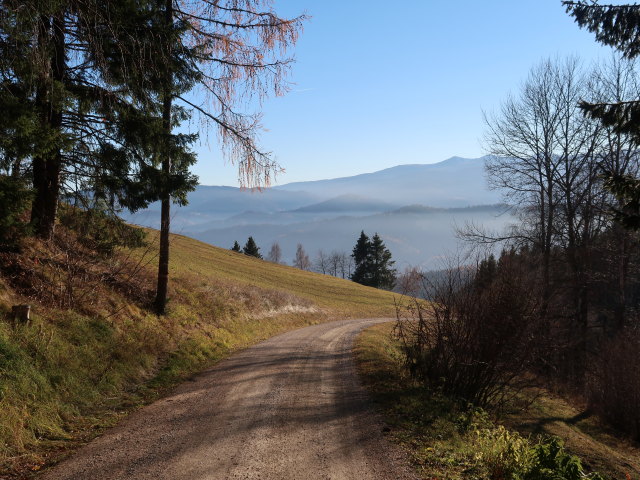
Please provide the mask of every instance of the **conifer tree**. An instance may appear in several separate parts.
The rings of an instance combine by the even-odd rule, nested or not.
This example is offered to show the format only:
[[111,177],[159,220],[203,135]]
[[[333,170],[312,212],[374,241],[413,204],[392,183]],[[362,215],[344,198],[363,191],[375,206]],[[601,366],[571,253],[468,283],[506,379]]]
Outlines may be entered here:
[[241,252],[241,248],[238,242],[236,241],[234,241],[234,245],[232,246],[231,250],[237,252]]
[[257,245],[255,241],[252,236],[250,236],[242,250],[245,255],[251,256],[262,259],[262,255],[259,252],[260,248]]
[[391,253],[386,247],[380,236],[376,232],[371,239],[362,231],[353,250],[352,257],[354,258],[355,268],[354,272],[351,276],[352,281],[365,285],[383,289],[392,289],[395,284],[396,278],[396,271],[392,267],[395,262],[391,258]]
[[[586,28],[595,35],[596,41],[614,48],[621,52],[626,58],[632,59],[640,56],[640,5],[602,5],[592,2],[584,2],[564,1],[567,11],[581,28]],[[609,103],[595,103],[583,102],[581,106],[587,115],[601,120],[605,125],[615,127],[618,131],[633,134],[640,142],[640,99],[630,101]]]
[[351,276],[352,281],[365,285],[371,285],[371,275],[369,257],[371,244],[368,236],[362,231],[354,247],[351,255],[354,259],[355,269]]
[[0,108],[3,112],[0,121],[0,167],[11,168],[14,173],[31,172],[34,195],[31,211],[31,222],[37,235],[48,240],[53,234],[60,195],[64,192],[93,192],[89,199],[106,199],[135,210],[158,198],[158,178],[155,174],[153,153],[160,134],[160,113],[151,100],[156,92],[148,77],[155,70],[149,56],[145,54],[158,32],[140,26],[150,24],[149,20],[157,10],[155,1],[123,2],[91,2],[7,0],[0,7]]
[[485,259],[481,260],[476,271],[474,280],[474,284],[477,289],[481,290],[485,289],[489,287],[493,281],[496,275],[498,264],[493,254],[491,254]]
[[[596,2],[572,1],[564,1],[567,11],[581,28],[586,28],[595,35],[596,41],[613,47],[630,60],[640,55],[640,4],[601,5]],[[582,102],[581,107],[587,116],[598,119],[607,127],[612,127],[616,132],[632,136],[636,143],[640,145],[640,99],[608,103],[596,103]],[[619,199],[620,207],[615,210],[616,219],[627,228],[636,230],[640,229],[640,181],[630,176],[605,169],[605,186]]]
[[371,281],[370,286],[377,288],[390,290],[394,287],[396,279],[396,271],[392,268],[395,262],[391,258],[391,252],[387,249],[379,235],[375,233],[371,240],[370,247],[369,257],[371,276]]

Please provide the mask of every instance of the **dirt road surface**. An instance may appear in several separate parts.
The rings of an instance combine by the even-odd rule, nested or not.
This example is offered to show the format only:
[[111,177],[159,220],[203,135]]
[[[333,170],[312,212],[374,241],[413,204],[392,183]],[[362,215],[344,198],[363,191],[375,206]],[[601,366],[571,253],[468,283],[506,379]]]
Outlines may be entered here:
[[228,479],[295,480],[399,480],[416,478],[405,456],[383,438],[381,421],[375,414],[357,377],[351,351],[354,339],[359,331],[382,319],[341,321],[313,326],[283,334],[233,356],[177,388],[173,394],[133,414],[119,425],[40,477],[46,480],[102,480],[111,479],[224,480]]

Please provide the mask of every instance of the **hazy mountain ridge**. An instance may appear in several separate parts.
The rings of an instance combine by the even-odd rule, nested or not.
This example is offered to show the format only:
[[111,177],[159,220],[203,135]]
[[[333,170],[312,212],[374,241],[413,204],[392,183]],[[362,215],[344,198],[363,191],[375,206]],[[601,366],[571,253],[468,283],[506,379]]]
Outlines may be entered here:
[[[485,157],[477,159],[454,157],[436,164],[401,165],[376,172],[328,180],[292,183],[256,192],[232,187],[200,186],[189,195],[189,205],[173,209],[172,230],[228,249],[236,240],[243,244],[249,235],[253,236],[265,255],[273,242],[280,242],[285,260],[291,262],[297,243],[302,243],[312,258],[319,249],[350,251],[361,229],[371,234],[378,232],[388,245],[399,265],[409,264],[435,267],[439,256],[456,245],[454,229],[468,223],[481,224],[490,229],[501,229],[510,219],[497,193],[487,190],[484,174]],[[159,228],[159,206],[155,204],[148,209],[134,215],[124,215],[127,220],[143,225]]]
[[305,182],[297,182],[275,187],[274,190],[305,192],[319,196],[336,197],[343,195],[354,195],[372,198],[393,199],[393,202],[399,205],[419,204],[444,208],[499,203],[499,193],[488,190],[484,178],[484,165],[487,157],[472,159],[453,157],[442,162],[431,164],[413,164],[401,165],[370,173],[333,179]]
[[195,238],[216,245],[230,247],[236,239],[242,244],[251,234],[262,249],[263,254],[267,254],[270,244],[277,241],[283,250],[283,259],[290,264],[294,256],[297,243],[301,242],[312,259],[320,249],[329,252],[333,250],[350,252],[361,230],[371,234],[378,232],[392,252],[397,266],[401,269],[409,265],[420,265],[426,268],[439,268],[442,255],[456,252],[455,228],[461,228],[469,223],[480,224],[490,230],[500,230],[511,218],[504,215],[504,208],[501,204],[491,207],[480,209],[441,209],[426,213],[408,213],[388,212],[365,216],[342,216],[314,221],[286,224],[266,223],[246,224],[208,230],[189,234]]
[[370,212],[390,210],[396,208],[398,204],[374,199],[357,195],[348,194],[344,194],[328,200],[303,207],[298,208],[292,211],[292,213],[318,213],[341,212]]

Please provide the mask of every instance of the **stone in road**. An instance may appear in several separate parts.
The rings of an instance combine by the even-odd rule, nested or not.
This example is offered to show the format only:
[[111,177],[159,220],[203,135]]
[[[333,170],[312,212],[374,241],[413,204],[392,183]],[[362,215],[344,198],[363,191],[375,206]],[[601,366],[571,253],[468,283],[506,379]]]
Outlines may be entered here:
[[80,450],[73,456],[45,474],[43,479],[105,480],[110,479],[224,480],[228,479],[297,480],[377,480],[416,479],[403,455],[382,436],[380,419],[376,417],[357,378],[351,352],[354,338],[361,329],[383,320],[372,319],[340,321],[313,326],[282,334],[233,356],[177,388],[173,394],[133,414],[118,426]]

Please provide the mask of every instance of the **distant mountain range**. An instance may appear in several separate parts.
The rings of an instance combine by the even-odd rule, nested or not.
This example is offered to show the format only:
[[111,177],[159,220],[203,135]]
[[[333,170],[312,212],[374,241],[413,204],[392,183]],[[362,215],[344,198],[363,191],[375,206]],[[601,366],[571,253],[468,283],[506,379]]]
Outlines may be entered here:
[[[476,159],[454,157],[439,163],[420,165],[402,165],[372,173],[328,180],[292,183],[255,192],[232,187],[200,186],[189,195],[189,205],[173,209],[172,230],[229,249],[236,239],[242,245],[251,234],[266,255],[272,242],[279,242],[286,260],[291,263],[297,243],[302,243],[312,259],[319,249],[350,251],[361,230],[371,234],[378,232],[391,250],[398,266],[421,265],[426,268],[437,268],[439,258],[448,251],[455,250],[455,227],[462,227],[467,223],[481,224],[490,229],[500,230],[513,219],[500,204],[499,192],[487,190],[484,174],[485,157]],[[146,210],[124,217],[131,222],[155,228],[159,227],[159,204],[153,204]]]
[[304,192],[327,199],[346,195],[350,195],[392,202],[397,205],[419,204],[437,207],[464,207],[472,205],[493,204],[499,202],[499,195],[487,189],[484,179],[484,165],[487,157],[476,159],[469,159],[458,157],[453,157],[439,163],[425,164],[401,165],[375,172],[348,177],[316,181],[291,183],[272,189],[277,191]]

